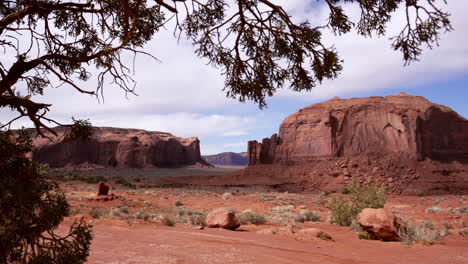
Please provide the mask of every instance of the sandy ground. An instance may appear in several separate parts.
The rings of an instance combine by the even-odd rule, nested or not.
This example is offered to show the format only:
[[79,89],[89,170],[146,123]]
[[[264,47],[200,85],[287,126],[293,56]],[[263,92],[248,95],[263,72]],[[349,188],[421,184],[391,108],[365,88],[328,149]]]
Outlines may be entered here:
[[[66,219],[63,226],[69,225],[74,218],[84,216],[93,226],[94,238],[88,263],[282,263],[438,263],[468,263],[468,237],[458,233],[468,228],[468,214],[461,209],[468,207],[468,197],[451,195],[441,196],[387,196],[386,209],[415,223],[429,221],[438,229],[442,230],[443,225],[447,226],[450,234],[437,239],[433,245],[425,245],[418,243],[407,245],[400,242],[387,242],[359,239],[356,232],[344,227],[327,223],[329,212],[327,204],[331,198],[343,194],[302,194],[280,193],[265,189],[232,188],[224,189],[155,188],[131,190],[116,185],[112,191],[121,198],[111,201],[95,201],[96,184],[88,184],[81,182],[61,183],[70,201],[75,215]],[[266,215],[267,223],[260,225],[243,225],[236,231],[206,228],[199,231],[197,226],[186,223],[177,213],[178,209],[206,213],[218,207],[234,208],[238,213],[248,209]],[[321,217],[319,222],[294,223],[292,216],[299,214],[303,210],[315,211]],[[330,235],[333,240],[327,241],[300,232],[310,227],[318,228]],[[173,227],[164,226],[158,216],[167,215],[178,223]],[[275,208],[287,208],[291,214],[281,215],[275,213]],[[148,214],[148,219],[136,219],[139,213]],[[183,205],[176,206],[177,201]],[[111,212],[119,211],[118,215]],[[231,195],[224,195],[227,191]]]

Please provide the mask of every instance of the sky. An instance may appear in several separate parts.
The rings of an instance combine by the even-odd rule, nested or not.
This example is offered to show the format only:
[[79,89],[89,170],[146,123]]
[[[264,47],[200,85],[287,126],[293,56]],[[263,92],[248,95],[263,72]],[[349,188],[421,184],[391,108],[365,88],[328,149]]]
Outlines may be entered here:
[[[323,37],[324,44],[335,46],[344,62],[344,70],[337,79],[325,81],[310,92],[294,92],[284,88],[267,100],[268,108],[261,110],[251,102],[242,103],[226,97],[222,90],[224,81],[219,71],[207,65],[205,60],[197,58],[189,41],[182,38],[178,42],[170,30],[160,32],[145,46],[145,50],[158,58],[160,62],[144,56],[137,57],[135,64],[136,96],[129,95],[127,99],[124,93],[116,87],[106,86],[104,92],[105,101],[101,102],[87,95],[77,94],[72,88],[64,86],[49,90],[34,100],[53,104],[49,117],[63,123],[71,123],[71,116],[81,119],[88,119],[96,126],[135,128],[168,132],[180,137],[200,137],[201,151],[204,155],[230,151],[235,152],[246,152],[248,140],[260,140],[277,132],[283,119],[301,108],[337,96],[343,98],[392,95],[401,92],[425,97],[430,101],[448,106],[466,118],[468,117],[468,38],[467,34],[468,18],[465,12],[468,8],[468,0],[450,0],[444,8],[450,12],[454,31],[441,35],[440,46],[431,50],[425,49],[419,61],[405,67],[401,53],[392,50],[388,37],[397,34],[403,22],[402,16],[397,14],[388,26],[388,36],[379,38],[364,38],[353,32],[340,37],[326,32]],[[325,7],[314,0],[277,0],[297,21],[307,19],[313,24],[323,24],[327,15]],[[15,115],[3,107],[0,111],[0,122],[4,123]],[[356,5],[346,5],[351,18],[357,19],[359,13]],[[15,122],[14,127],[31,127],[31,123],[25,119]],[[83,83],[84,88],[93,89],[95,82]]]

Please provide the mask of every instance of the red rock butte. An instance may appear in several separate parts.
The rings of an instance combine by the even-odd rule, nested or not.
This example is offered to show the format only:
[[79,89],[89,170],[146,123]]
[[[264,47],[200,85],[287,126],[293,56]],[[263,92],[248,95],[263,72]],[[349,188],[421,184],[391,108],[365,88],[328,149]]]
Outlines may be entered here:
[[264,139],[261,143],[249,141],[249,165],[277,163],[299,163],[333,157],[349,157],[363,154],[380,156],[393,153],[397,153],[419,160],[427,158],[435,160],[468,162],[468,121],[449,108],[445,106],[435,104],[422,97],[401,93],[393,96],[344,99],[334,98],[330,100],[303,108],[286,118],[282,123],[279,130],[279,135],[274,134],[271,138]]
[[53,129],[59,134],[56,137],[49,133],[45,134],[54,141],[44,138],[36,137],[33,141],[34,149],[32,153],[32,159],[39,162],[43,162],[48,164],[52,167],[63,167],[69,165],[77,165],[85,163],[107,167],[128,168],[168,167],[207,164],[201,158],[199,141],[197,137],[185,138],[180,138],[164,132],[154,132],[142,130],[104,127],[94,127],[91,140],[83,142],[67,142],[63,140],[66,132],[68,128],[62,127],[57,127]]
[[422,97],[402,93],[390,96],[346,99],[335,98],[303,108],[286,118],[280,125],[279,134],[275,134],[261,142],[248,141],[249,166],[243,174],[264,179],[263,174],[269,174],[271,179],[283,184],[290,183],[301,189],[333,188],[344,184],[353,176],[364,178],[372,174],[386,184],[389,190],[402,191],[420,188],[435,191],[447,191],[468,190],[467,166],[468,162],[468,121],[446,106],[435,104]]

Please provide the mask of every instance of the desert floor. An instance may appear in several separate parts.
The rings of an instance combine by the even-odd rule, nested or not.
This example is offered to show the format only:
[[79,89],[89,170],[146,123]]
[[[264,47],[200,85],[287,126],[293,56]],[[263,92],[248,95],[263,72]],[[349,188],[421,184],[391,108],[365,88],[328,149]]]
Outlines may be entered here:
[[[59,181],[72,206],[71,216],[66,218],[60,229],[66,228],[77,218],[83,217],[92,224],[94,237],[88,263],[282,263],[438,263],[468,263],[468,196],[456,195],[432,196],[387,196],[386,209],[416,225],[424,224],[439,232],[440,236],[429,243],[416,242],[410,245],[400,242],[388,242],[358,239],[358,231],[328,223],[329,211],[328,204],[333,197],[344,195],[340,193],[300,194],[281,192],[262,187],[204,188],[171,188],[146,185],[147,173],[131,171],[99,174],[107,179],[118,199],[106,201],[96,199],[97,184],[79,180]],[[265,217],[266,222],[258,225],[245,224],[235,231],[199,227],[200,221],[207,212],[220,207],[232,208],[240,215],[247,209]],[[298,216],[311,210],[321,217],[318,221],[298,222]],[[310,228],[317,228],[331,236],[331,240],[323,240],[305,231]],[[116,184],[111,179],[116,175],[137,186],[135,190],[130,184]],[[87,172],[88,178],[98,174]]]

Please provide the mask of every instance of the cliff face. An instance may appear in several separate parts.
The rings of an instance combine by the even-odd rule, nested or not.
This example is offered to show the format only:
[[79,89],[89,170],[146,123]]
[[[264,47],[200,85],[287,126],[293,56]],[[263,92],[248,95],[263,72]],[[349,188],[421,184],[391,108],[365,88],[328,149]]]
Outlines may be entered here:
[[218,153],[220,154],[202,156],[203,159],[207,162],[213,165],[228,166],[247,166],[248,164],[248,159],[246,153],[241,153],[225,152],[223,153]]
[[200,155],[199,139],[195,137],[189,138],[182,138],[176,137],[168,133],[147,131],[134,129],[106,128],[95,127],[93,136],[91,140],[86,142],[64,142],[63,138],[67,128],[59,127],[54,129],[58,134],[58,138],[48,133],[47,135],[53,139],[52,143],[49,139],[43,138],[35,138],[33,142],[34,148],[32,155],[32,159],[36,161],[48,163],[52,167],[63,167],[70,164],[75,165],[86,163],[109,167],[117,167],[121,168],[126,167],[140,168],[151,167],[165,167],[195,165],[199,163],[204,163]]
[[393,96],[347,99],[339,99],[335,98],[325,102],[312,105],[298,111],[285,119],[280,126],[279,135],[274,134],[271,138],[264,139],[261,143],[254,141],[248,142],[249,165],[278,163],[293,164],[336,157],[349,157],[359,155],[381,156],[396,153],[418,160],[429,158],[433,160],[468,162],[468,121],[449,108],[444,106],[432,103],[422,97],[412,96],[405,94],[398,94]]

